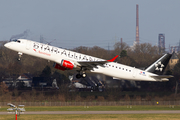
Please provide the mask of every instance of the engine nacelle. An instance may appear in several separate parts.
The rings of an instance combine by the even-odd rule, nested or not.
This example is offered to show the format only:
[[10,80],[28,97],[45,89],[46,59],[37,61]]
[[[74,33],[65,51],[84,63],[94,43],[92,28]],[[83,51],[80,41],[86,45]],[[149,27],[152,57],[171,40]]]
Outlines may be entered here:
[[53,67],[55,68],[63,71],[67,69],[63,67],[57,63],[54,63]]
[[63,59],[61,62],[61,64],[55,63],[54,63],[53,67],[57,69],[61,70],[65,71],[64,70],[68,69],[73,70],[71,69],[76,68],[76,65],[74,63]]
[[75,64],[71,62],[63,59],[61,62],[61,66],[63,67],[71,70],[75,67],[77,66],[73,65]]

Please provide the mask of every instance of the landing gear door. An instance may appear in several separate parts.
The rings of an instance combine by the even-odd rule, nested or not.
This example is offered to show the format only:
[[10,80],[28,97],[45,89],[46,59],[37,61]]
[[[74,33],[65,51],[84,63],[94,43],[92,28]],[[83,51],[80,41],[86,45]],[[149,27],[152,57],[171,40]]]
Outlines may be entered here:
[[31,45],[31,41],[27,40],[26,43],[26,49],[29,50]]

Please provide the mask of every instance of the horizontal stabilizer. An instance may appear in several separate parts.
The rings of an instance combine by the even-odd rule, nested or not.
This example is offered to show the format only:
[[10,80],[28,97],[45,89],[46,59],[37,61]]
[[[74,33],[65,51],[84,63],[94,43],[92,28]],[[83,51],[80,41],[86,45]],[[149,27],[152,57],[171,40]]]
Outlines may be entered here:
[[119,78],[113,77],[113,79],[122,80]]
[[158,81],[169,81],[168,77],[169,78],[174,77],[171,75],[159,75],[157,76],[149,76],[157,80]]

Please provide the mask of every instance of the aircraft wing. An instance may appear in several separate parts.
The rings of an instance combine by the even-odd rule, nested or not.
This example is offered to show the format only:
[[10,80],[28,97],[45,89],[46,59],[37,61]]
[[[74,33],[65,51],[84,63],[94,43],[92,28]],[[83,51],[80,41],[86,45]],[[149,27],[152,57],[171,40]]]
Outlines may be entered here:
[[99,66],[103,66],[105,63],[112,62],[118,57],[118,55],[116,56],[112,59],[111,60],[99,61],[78,61],[78,63],[81,67],[85,67],[89,70],[90,70],[98,66],[99,64]]
[[96,61],[88,62],[84,61],[82,62],[77,62],[79,63],[81,67],[85,67],[90,70],[93,68],[97,67],[98,65],[103,66],[103,64],[107,63],[109,61]]
[[157,76],[149,76],[157,80],[158,81],[169,81],[168,77],[169,78],[174,77],[171,75],[159,75]]

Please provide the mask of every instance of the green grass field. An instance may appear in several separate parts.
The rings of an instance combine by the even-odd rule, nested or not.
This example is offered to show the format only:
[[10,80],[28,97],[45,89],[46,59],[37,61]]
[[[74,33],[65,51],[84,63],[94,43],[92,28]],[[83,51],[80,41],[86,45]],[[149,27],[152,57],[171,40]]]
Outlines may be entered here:
[[[112,114],[114,115],[109,114],[101,115],[103,114],[97,115],[54,115],[30,115],[20,114],[22,115],[18,116],[18,120],[85,120],[83,119],[90,120],[102,120],[106,119],[107,120],[140,120],[179,120],[180,118],[180,114],[118,114],[120,115]],[[47,107],[43,106],[38,107],[36,106],[27,107],[25,106],[26,111],[120,111],[145,110],[180,110],[180,106],[174,106],[174,108],[173,108],[169,106],[160,106],[156,105],[158,106],[132,106],[132,108],[129,106],[62,106]],[[10,120],[15,119],[15,115],[10,114],[8,115],[0,115],[0,120]],[[8,106],[6,107],[2,107],[1,106],[0,111],[7,111]]]
[[[28,107],[30,106],[25,106],[26,111],[125,111],[142,110],[180,110],[180,106],[174,106],[174,108],[171,107],[173,106],[160,106],[157,105],[153,106],[54,106],[50,107],[46,106],[34,106]],[[4,107],[4,106],[0,108],[1,113],[3,111],[7,111],[8,106]]]
[[[127,115],[24,115],[18,116],[18,120],[179,120],[180,118],[180,114],[129,114]],[[0,120],[14,120],[15,118],[15,116],[13,115],[0,115]]]

